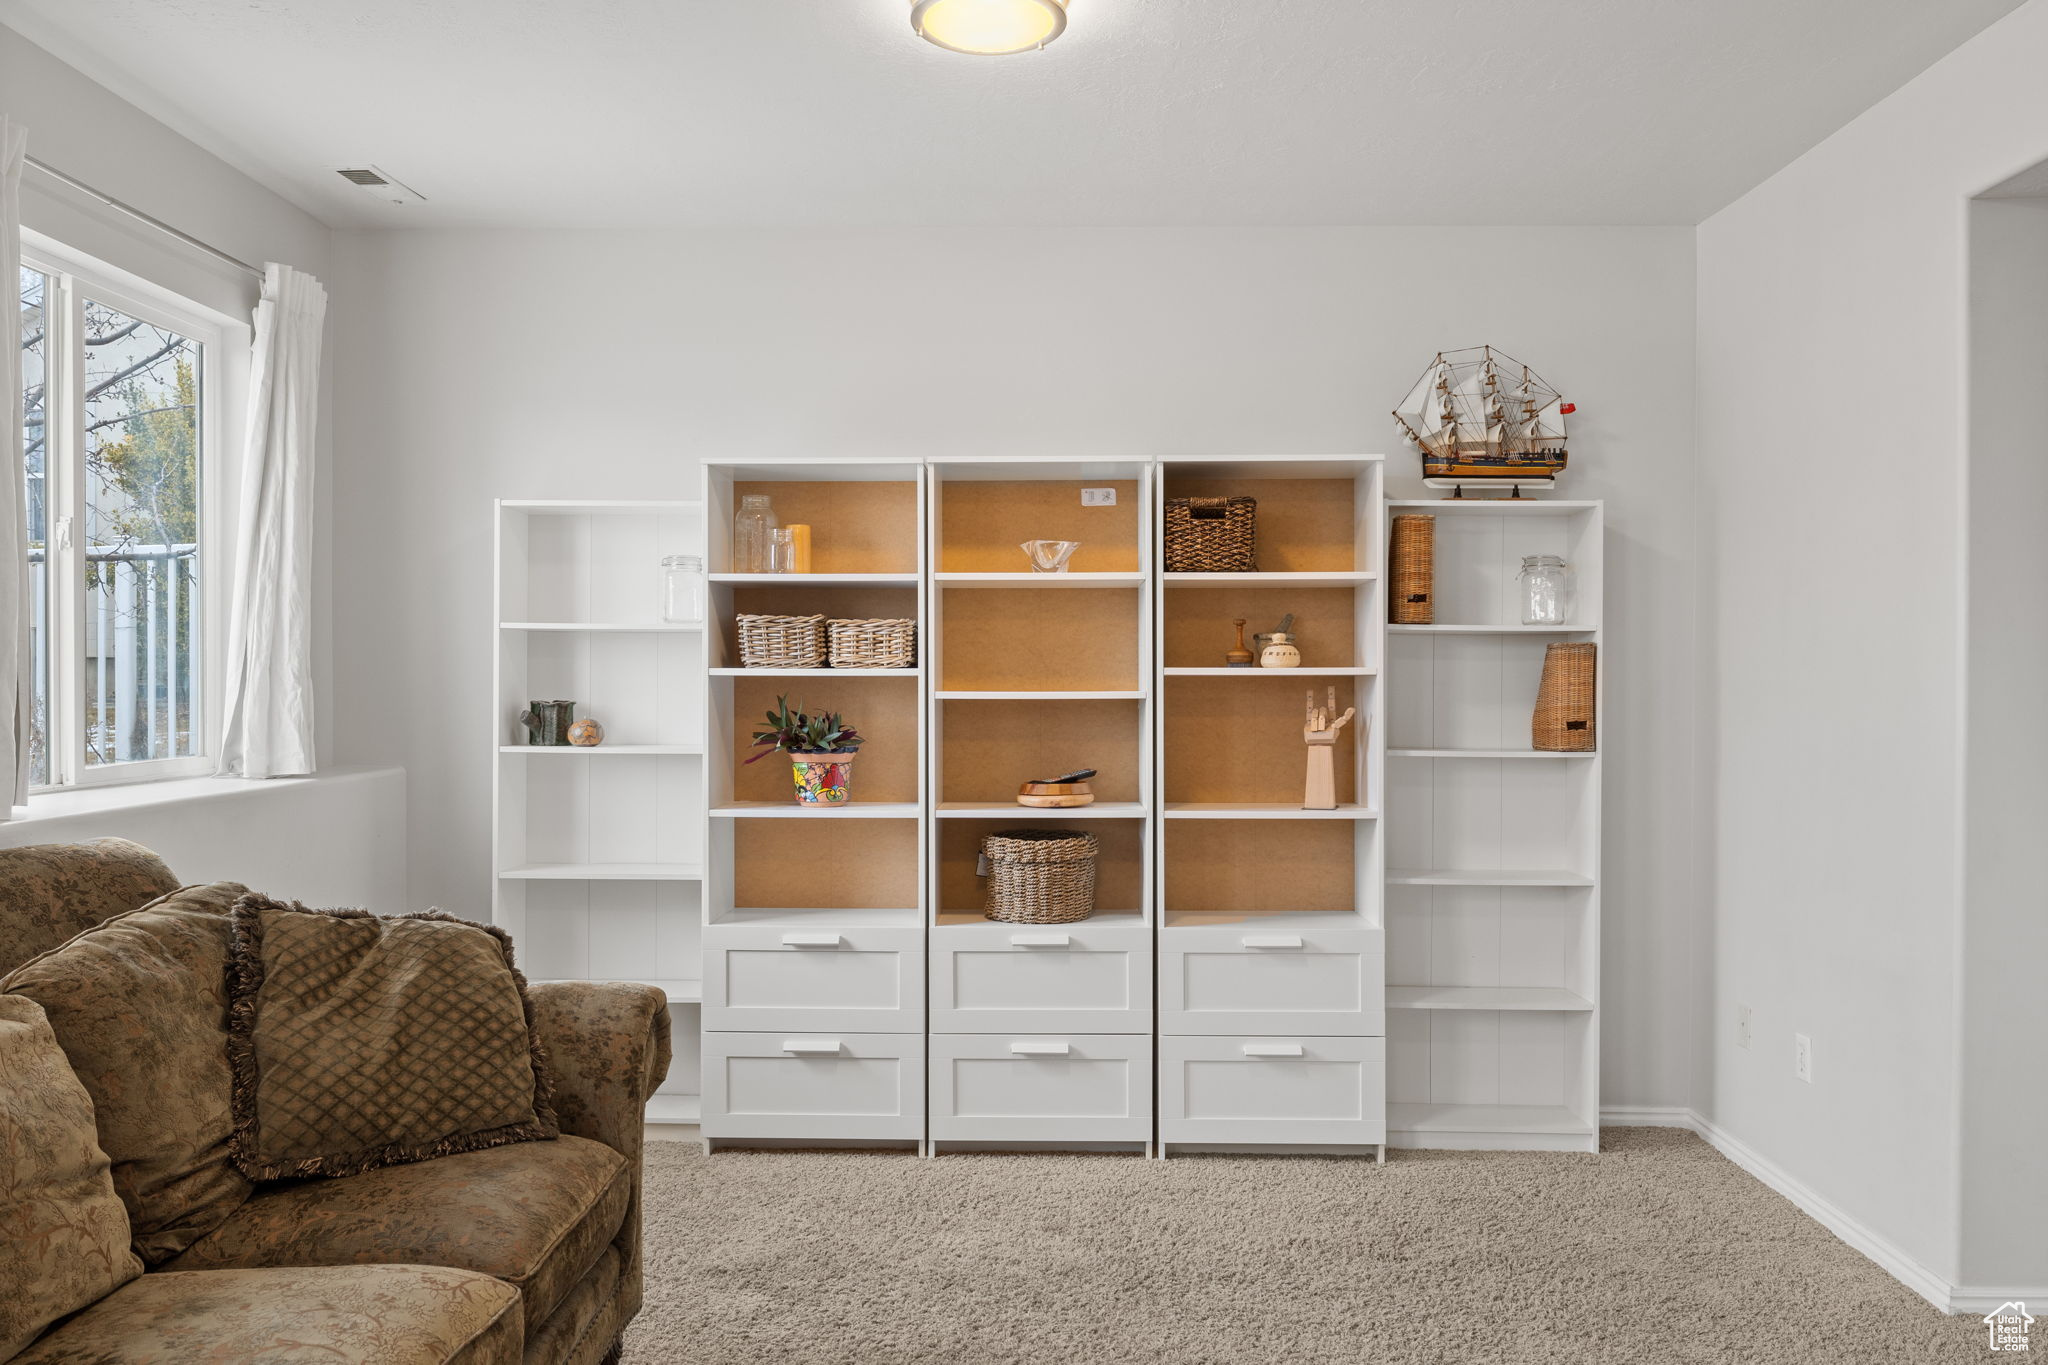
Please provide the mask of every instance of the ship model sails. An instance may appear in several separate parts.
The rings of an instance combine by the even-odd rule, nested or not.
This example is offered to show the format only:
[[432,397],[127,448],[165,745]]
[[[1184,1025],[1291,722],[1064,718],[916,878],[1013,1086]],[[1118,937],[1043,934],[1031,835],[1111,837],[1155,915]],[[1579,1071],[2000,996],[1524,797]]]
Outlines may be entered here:
[[1547,484],[1567,465],[1564,415],[1575,410],[1527,366],[1488,346],[1439,353],[1394,413],[1401,433],[1422,452],[1425,478],[1433,482]]

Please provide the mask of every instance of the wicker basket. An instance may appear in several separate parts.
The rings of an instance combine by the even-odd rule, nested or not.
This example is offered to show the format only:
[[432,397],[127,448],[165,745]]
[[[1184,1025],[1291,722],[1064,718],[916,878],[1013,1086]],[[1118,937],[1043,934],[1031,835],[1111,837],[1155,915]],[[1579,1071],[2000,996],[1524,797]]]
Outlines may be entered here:
[[911,619],[833,619],[826,622],[829,645],[829,666],[835,668],[911,668],[916,663],[916,622]]
[[1581,752],[1596,750],[1595,687],[1598,645],[1588,642],[1559,642],[1547,646],[1532,723],[1532,747],[1538,751]]
[[1434,516],[1426,514],[1397,514],[1392,519],[1390,559],[1390,621],[1395,624],[1431,624],[1433,620],[1433,566]]
[[1256,570],[1255,553],[1256,499],[1241,497],[1187,497],[1166,499],[1164,529],[1165,568],[1167,572],[1248,572]]
[[823,666],[825,659],[825,619],[823,615],[796,616],[740,613],[735,617],[742,664],[746,667],[768,667],[813,668]]
[[1072,830],[1042,829],[1012,829],[985,836],[980,849],[989,866],[984,915],[988,920],[1033,924],[1071,923],[1089,918],[1095,910],[1096,859],[1099,847],[1095,836]]

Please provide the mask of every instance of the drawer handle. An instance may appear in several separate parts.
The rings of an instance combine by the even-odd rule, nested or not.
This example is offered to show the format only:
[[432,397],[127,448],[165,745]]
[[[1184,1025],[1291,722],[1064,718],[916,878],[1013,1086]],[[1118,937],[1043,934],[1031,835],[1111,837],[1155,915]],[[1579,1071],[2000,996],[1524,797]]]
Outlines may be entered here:
[[799,947],[839,947],[843,941],[842,935],[827,933],[786,933],[781,936],[781,941],[784,946]]
[[1302,937],[1295,935],[1251,935],[1241,938],[1241,946],[1250,949],[1297,949],[1303,946]]
[[800,1055],[837,1055],[841,1050],[841,1043],[835,1039],[784,1039],[781,1045],[783,1051]]
[[1069,1043],[1052,1041],[1020,1041],[1011,1043],[1010,1049],[1013,1054],[1033,1056],[1068,1056],[1071,1050]]
[[1063,947],[1071,945],[1071,935],[1063,933],[1046,933],[1042,934],[1012,934],[1009,939],[1011,946],[1026,947]]
[[1304,1047],[1298,1043],[1247,1043],[1242,1046],[1242,1054],[1249,1057],[1296,1058],[1304,1056]]

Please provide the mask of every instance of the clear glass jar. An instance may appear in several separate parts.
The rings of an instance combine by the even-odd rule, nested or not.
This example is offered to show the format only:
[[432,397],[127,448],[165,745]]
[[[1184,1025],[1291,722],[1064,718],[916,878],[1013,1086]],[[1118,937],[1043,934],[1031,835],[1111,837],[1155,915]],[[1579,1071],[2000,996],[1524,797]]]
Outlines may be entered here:
[[795,527],[778,527],[770,531],[770,562],[769,571],[780,574],[789,574],[799,572],[797,565],[797,547]]
[[1569,623],[1574,606],[1575,578],[1573,569],[1556,555],[1532,555],[1524,557],[1518,580],[1522,624],[1532,626],[1560,626]]
[[702,559],[696,556],[674,555],[662,558],[662,616],[664,621],[675,623],[701,623],[704,618],[705,600]]
[[740,573],[772,573],[770,534],[779,524],[768,494],[744,494],[741,500],[741,507],[735,517],[733,535],[733,571]]

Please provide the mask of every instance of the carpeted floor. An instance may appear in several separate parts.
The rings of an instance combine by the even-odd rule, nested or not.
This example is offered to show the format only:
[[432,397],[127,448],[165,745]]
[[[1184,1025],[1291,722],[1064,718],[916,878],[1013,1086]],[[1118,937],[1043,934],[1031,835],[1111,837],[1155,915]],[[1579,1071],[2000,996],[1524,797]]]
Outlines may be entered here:
[[1973,1318],[1946,1318],[1693,1135],[1677,1129],[1607,1129],[1601,1156],[1395,1152],[1385,1167],[1347,1159],[1187,1157],[1163,1162],[1108,1156],[723,1153],[706,1160],[693,1143],[648,1144],[647,1303],[628,1335],[627,1365],[1381,1365],[1387,1363],[1739,1362],[1876,1365],[1985,1360],[1984,1328]]

